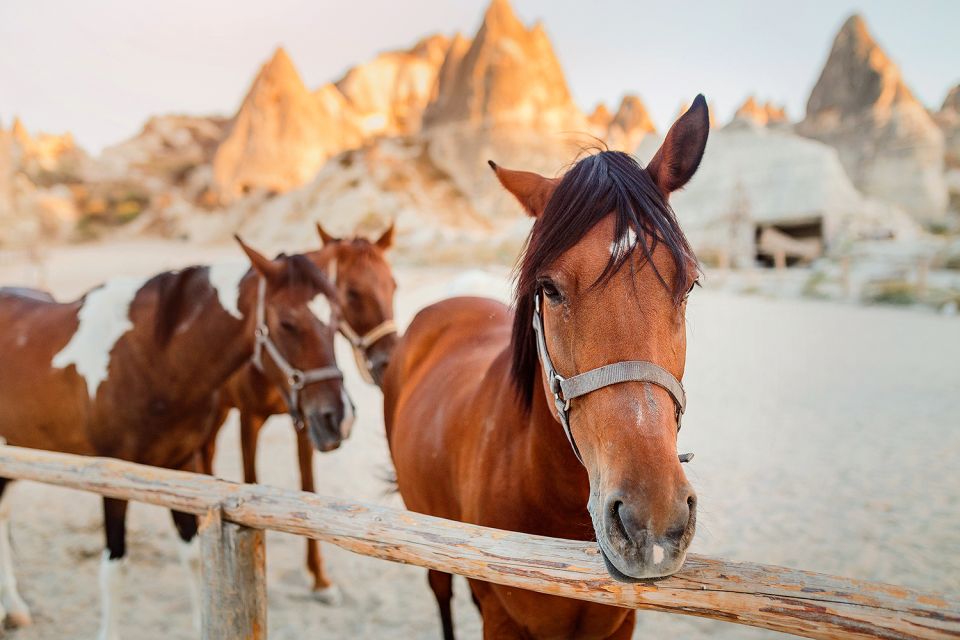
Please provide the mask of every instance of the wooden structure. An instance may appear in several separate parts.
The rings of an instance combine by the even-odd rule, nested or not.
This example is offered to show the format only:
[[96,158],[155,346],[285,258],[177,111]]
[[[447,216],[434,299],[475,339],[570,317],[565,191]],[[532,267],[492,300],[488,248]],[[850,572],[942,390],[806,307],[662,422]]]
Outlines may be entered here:
[[619,606],[699,616],[816,638],[953,639],[960,637],[960,598],[919,592],[904,588],[765,565],[730,562],[689,555],[681,573],[662,581],[625,584],[610,579],[594,544],[535,536],[486,528],[389,508],[362,504],[266,486],[239,484],[209,477],[106,459],[0,446],[0,477],[37,481],[194,513],[201,517],[204,638],[266,638],[266,615],[264,530],[275,530],[319,539],[364,555],[416,565],[539,592]]

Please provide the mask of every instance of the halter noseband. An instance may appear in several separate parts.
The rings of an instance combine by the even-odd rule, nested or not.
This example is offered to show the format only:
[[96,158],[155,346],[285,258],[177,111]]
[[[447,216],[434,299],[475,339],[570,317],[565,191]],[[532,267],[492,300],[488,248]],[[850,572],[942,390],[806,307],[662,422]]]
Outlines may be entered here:
[[[686,397],[682,384],[671,374],[660,366],[648,361],[623,361],[603,366],[566,378],[558,374],[548,353],[540,307],[540,292],[538,288],[534,296],[533,326],[536,336],[536,344],[542,367],[552,393],[557,414],[568,440],[578,460],[583,464],[583,459],[574,439],[569,423],[569,411],[572,400],[608,386],[629,381],[636,381],[654,384],[664,389],[672,396],[676,409],[677,432],[679,431],[686,404]],[[688,462],[693,459],[694,454],[686,453],[678,455],[680,462]]]
[[387,319],[362,336],[358,335],[345,320],[340,323],[339,331],[351,344],[358,367],[362,377],[368,384],[375,384],[372,374],[373,363],[369,359],[367,351],[377,342],[388,335],[398,332],[394,319]]
[[265,317],[265,306],[266,284],[264,277],[259,277],[257,295],[255,339],[252,364],[260,373],[265,373],[263,362],[263,350],[267,353],[286,378],[288,389],[283,391],[289,412],[298,430],[304,427],[298,404],[299,392],[310,384],[344,377],[336,364],[304,371],[295,367],[285,358],[271,338]]

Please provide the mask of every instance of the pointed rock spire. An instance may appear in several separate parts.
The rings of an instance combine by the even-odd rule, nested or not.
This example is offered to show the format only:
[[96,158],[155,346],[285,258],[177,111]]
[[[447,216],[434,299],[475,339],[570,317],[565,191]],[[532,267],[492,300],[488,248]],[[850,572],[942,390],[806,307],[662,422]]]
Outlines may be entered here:
[[262,66],[234,119],[232,128],[217,150],[214,160],[214,179],[222,199],[229,200],[251,190],[260,189],[280,192],[302,184],[313,177],[326,160],[343,149],[359,145],[362,141],[361,133],[351,121],[343,97],[335,95],[320,99],[307,89],[293,63],[283,48],[278,48],[269,61]]
[[457,122],[477,125],[495,123],[510,124],[552,131],[568,128],[575,122],[575,128],[585,128],[586,121],[573,102],[563,73],[545,31],[539,25],[529,29],[518,19],[508,0],[493,0],[487,10],[480,28],[468,49],[460,55],[460,50],[451,48],[452,55],[460,59],[454,64],[445,64],[441,71],[437,97],[427,109],[424,120],[426,126]]
[[904,81],[898,68],[873,38],[863,18],[855,14],[844,23],[834,40],[828,59],[808,100],[806,118],[796,127],[800,134],[820,140],[837,148],[844,166],[856,186],[867,194],[899,205],[919,219],[930,221],[940,218],[946,210],[947,192],[943,176],[944,148],[943,136],[924,107],[915,98]]

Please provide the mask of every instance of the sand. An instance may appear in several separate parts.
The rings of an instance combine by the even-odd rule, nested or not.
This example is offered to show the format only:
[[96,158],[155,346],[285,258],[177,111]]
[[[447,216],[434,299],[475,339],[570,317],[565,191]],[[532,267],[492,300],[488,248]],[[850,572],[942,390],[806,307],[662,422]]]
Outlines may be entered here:
[[[687,388],[690,399],[679,448],[698,455],[686,469],[699,494],[700,516],[693,552],[737,560],[772,563],[931,590],[960,592],[960,403],[960,331],[956,319],[906,310],[741,296],[710,291],[710,280],[690,301]],[[270,638],[440,638],[440,630],[424,570],[358,556],[324,544],[329,572],[346,594],[343,605],[331,608],[310,600],[302,561],[303,540],[281,534],[267,536]],[[99,498],[94,495],[20,482],[12,488],[14,550],[21,590],[34,614],[35,626],[10,634],[19,640],[95,637],[99,616],[97,573],[102,540]],[[128,566],[120,619],[124,637],[147,640],[193,638],[186,576],[178,563],[173,527],[164,509],[132,504],[128,517]],[[379,391],[362,383],[353,367],[346,343],[338,351],[360,416],[352,438],[338,451],[315,458],[318,483],[322,493],[400,507],[399,497],[387,494],[388,455],[383,432]],[[50,255],[46,282],[58,296],[70,297],[110,274],[143,274],[178,265],[237,258],[234,247],[201,248],[171,243],[137,242],[64,248]],[[418,308],[451,293],[469,291],[505,296],[506,269],[460,271],[399,267],[398,317],[404,325]],[[640,613],[636,637],[761,638],[779,634],[675,615]],[[288,418],[274,417],[262,434],[258,472],[264,484],[297,488],[294,439]],[[237,426],[233,417],[221,436],[216,473],[230,479],[240,479]],[[479,638],[480,626],[463,581],[458,579],[455,617],[460,639]],[[0,284],[31,284],[32,272],[14,255],[0,259]]]

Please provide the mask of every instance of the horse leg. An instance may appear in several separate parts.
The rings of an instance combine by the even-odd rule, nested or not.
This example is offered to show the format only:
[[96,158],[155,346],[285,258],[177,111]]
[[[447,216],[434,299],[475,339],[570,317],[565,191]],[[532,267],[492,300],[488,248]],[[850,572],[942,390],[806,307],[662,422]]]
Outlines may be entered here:
[[98,640],[119,640],[118,628],[119,598],[122,591],[122,580],[124,572],[125,540],[125,520],[128,501],[104,497],[103,500],[106,547],[102,556],[99,573],[99,584],[101,596],[101,623],[98,635]]
[[259,432],[265,422],[265,418],[240,409],[241,448],[243,465],[244,483],[257,483],[256,464],[256,455]]
[[635,625],[636,611],[630,611],[621,625],[607,640],[628,640],[632,637]]
[[482,619],[484,640],[523,640],[529,637],[525,632],[510,616],[488,584],[471,581],[471,587],[475,596],[475,601],[479,601],[479,607]]
[[[201,583],[198,529],[198,520],[196,515],[171,510],[171,514],[179,539],[178,549],[180,561],[188,574],[188,588],[190,593],[194,628],[199,633],[202,623],[200,609],[200,588]],[[202,464],[202,452],[197,452],[182,468],[182,470],[196,472],[198,467]]]
[[198,527],[198,521],[196,515],[171,510],[171,514],[179,539],[179,558],[188,575],[188,586],[190,593],[194,627],[198,632],[201,628],[200,597],[200,584],[201,580],[200,571],[199,542],[197,535]]
[[4,490],[9,482],[8,479],[0,478],[0,605],[0,625],[4,619],[12,626],[17,627],[29,626],[32,622],[31,615],[27,606],[19,594],[13,564],[11,544],[11,534],[9,524],[10,513],[9,500],[4,500]]
[[210,475],[214,475],[213,465],[216,451],[216,443],[217,437],[229,413],[229,409],[219,405],[213,417],[213,423],[207,440],[201,448],[200,455],[200,471],[205,474]]
[[[338,586],[333,583],[326,574],[318,542],[309,538],[306,541],[306,562],[308,570],[313,578],[313,595],[315,599],[322,603],[333,606],[342,603],[342,594]],[[303,491],[315,492],[315,487],[312,463],[313,457],[313,449],[305,430],[299,430],[297,434],[298,460],[301,479],[301,487]]]
[[452,587],[452,581],[453,577],[451,574],[433,570],[428,570],[428,579],[429,585],[434,594],[437,601],[441,621],[444,640],[454,640],[454,635],[451,604],[453,594]]

